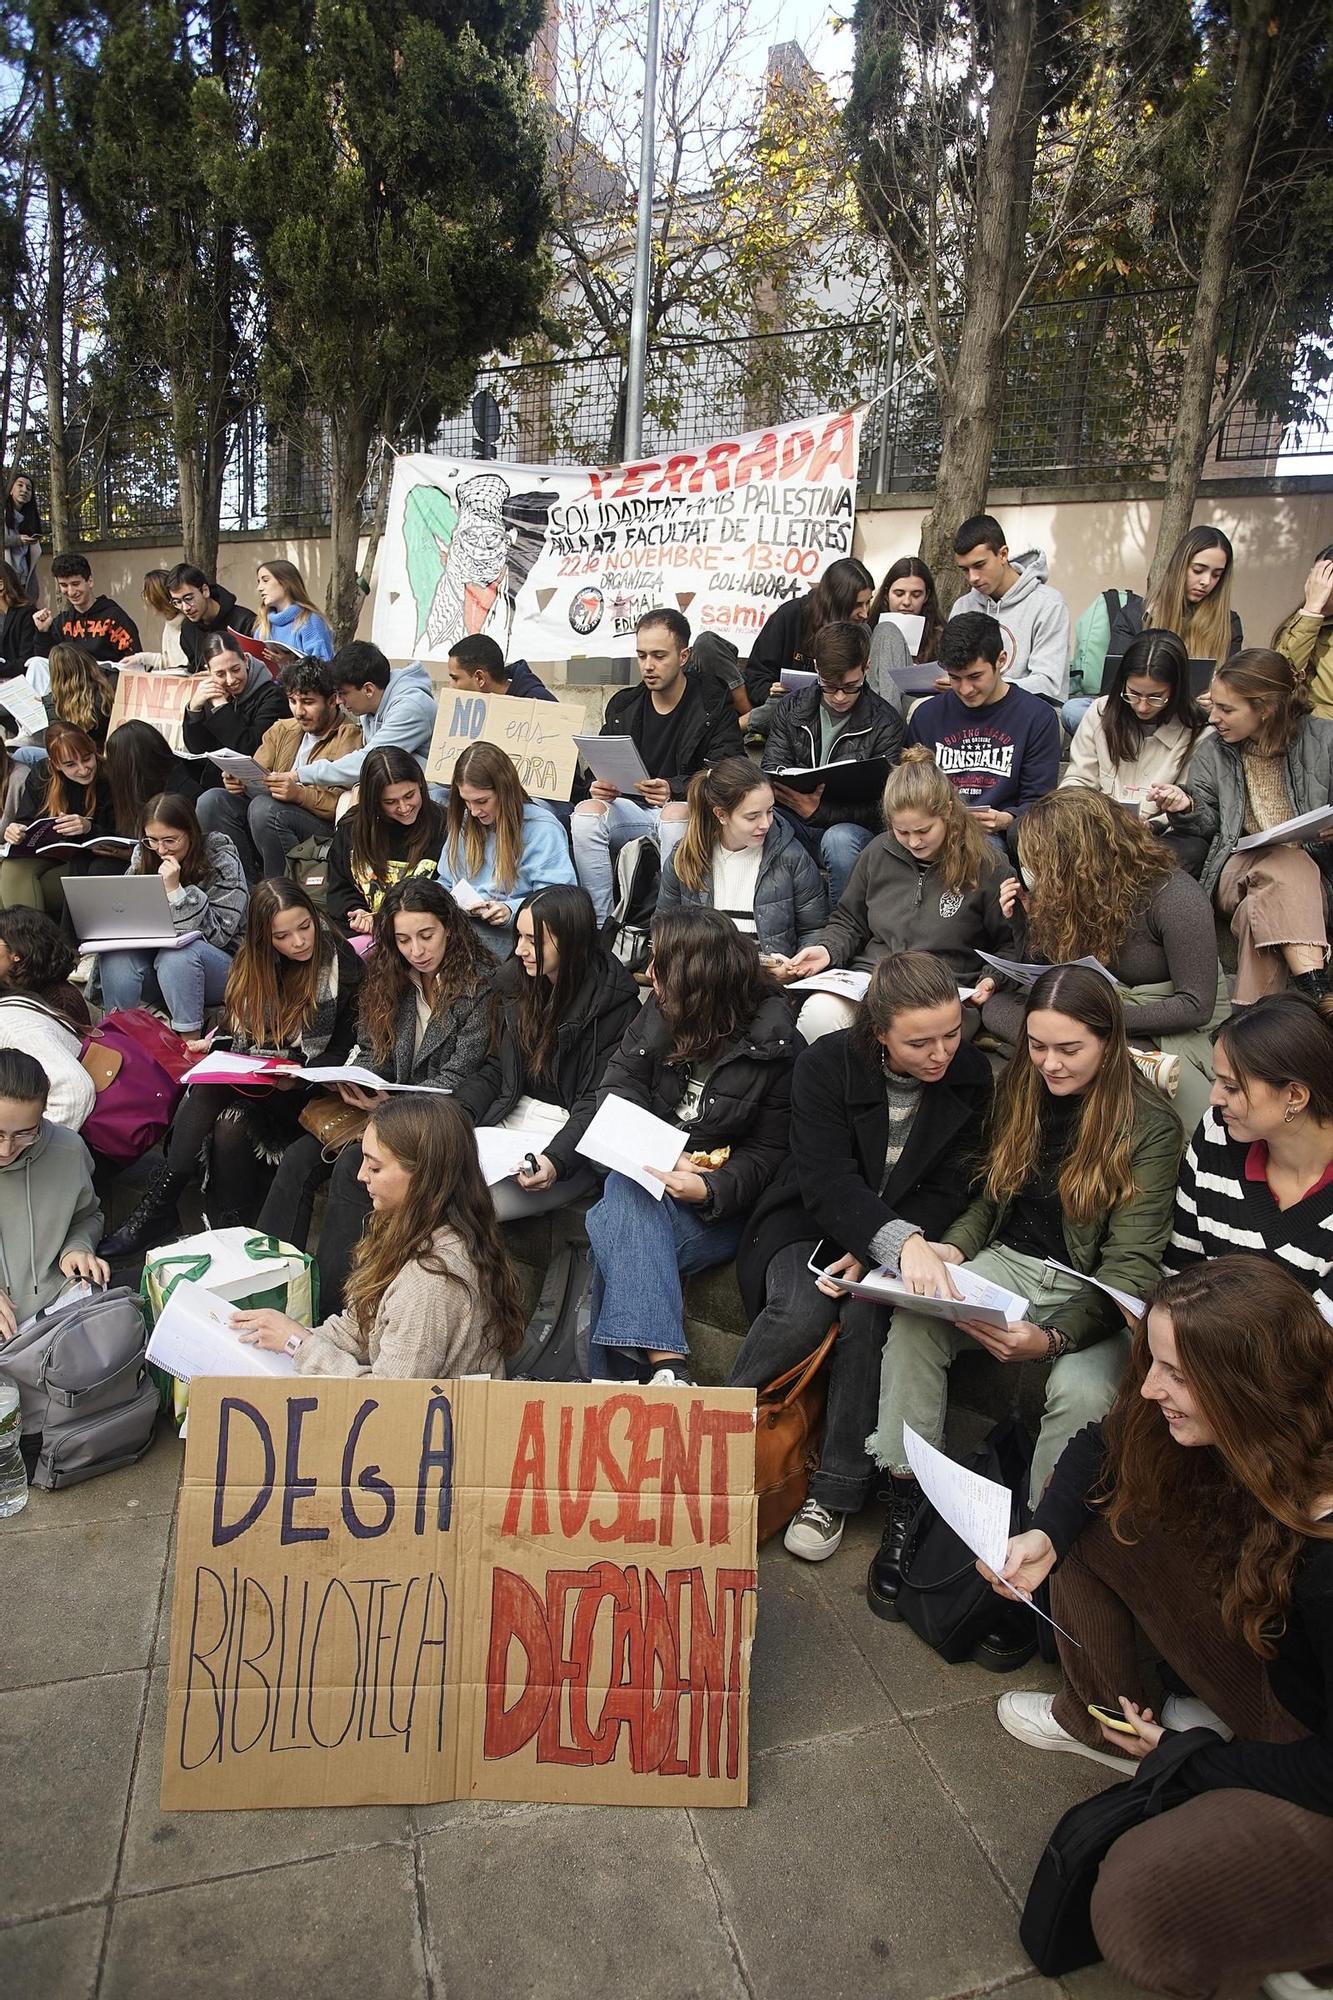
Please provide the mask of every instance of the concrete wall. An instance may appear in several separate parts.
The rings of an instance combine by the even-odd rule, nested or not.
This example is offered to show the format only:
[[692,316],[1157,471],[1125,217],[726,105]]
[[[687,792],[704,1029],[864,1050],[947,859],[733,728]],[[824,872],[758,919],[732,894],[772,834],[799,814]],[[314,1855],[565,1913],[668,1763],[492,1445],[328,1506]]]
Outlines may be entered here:
[[[1064,592],[1075,618],[1101,589],[1123,584],[1141,590],[1157,534],[1160,500],[1147,485],[1141,488],[1031,489],[992,492],[989,505],[1006,530],[1012,551],[1044,547],[1054,583]],[[1333,478],[1322,476],[1269,481],[1235,479],[1210,482],[1193,518],[1220,525],[1234,542],[1237,558],[1233,600],[1250,642],[1266,643],[1281,616],[1300,603],[1304,579],[1317,549],[1333,542]],[[284,556],[302,570],[316,602],[322,603],[327,579],[327,537],[276,540],[253,535],[225,538],[220,551],[220,581],[253,606],[255,564],[267,556]],[[878,579],[898,556],[917,553],[925,502],[921,496],[897,495],[879,497],[858,514],[856,548]],[[140,577],[149,566],[169,566],[179,558],[180,549],[112,546],[88,551],[98,586],[137,613]],[[370,636],[373,591],[360,619],[359,635]],[[146,618],[143,635],[147,646],[156,643],[155,621]],[[49,590],[49,570],[44,562],[41,572]]]

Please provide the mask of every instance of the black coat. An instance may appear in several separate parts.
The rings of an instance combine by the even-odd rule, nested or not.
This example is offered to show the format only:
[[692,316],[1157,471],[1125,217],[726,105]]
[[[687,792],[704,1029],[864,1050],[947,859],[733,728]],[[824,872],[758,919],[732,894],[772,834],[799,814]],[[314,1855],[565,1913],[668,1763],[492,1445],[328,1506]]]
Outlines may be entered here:
[[967,1206],[981,1157],[983,1127],[992,1097],[992,1074],[986,1057],[963,1042],[940,1083],[925,1085],[905,1146],[881,1197],[888,1140],[888,1112],[883,1073],[857,1053],[849,1030],[821,1037],[800,1054],[793,1077],[791,1150],[783,1171],[755,1208],[737,1254],[738,1276],[748,1317],[752,1320],[764,1305],[766,1272],[773,1256],[789,1243],[827,1239],[833,1256],[847,1250],[868,1266],[877,1261],[869,1245],[880,1229],[894,1219],[911,1221],[935,1241]]
[[[771,777],[783,769],[814,769],[825,763],[860,762],[883,758],[892,766],[898,762],[905,739],[905,724],[895,709],[866,686],[851,710],[827,760],[821,758],[820,689],[816,684],[782,700],[777,707],[762,756],[762,770]],[[803,824],[817,829],[852,821],[874,832],[880,831],[883,821],[879,796],[868,801],[837,804],[823,802]]]
[[[730,691],[714,674],[687,675],[679,747],[680,771],[655,774],[669,779],[672,798],[684,801],[692,775],[725,757],[744,755],[744,747]],[[628,736],[641,747],[643,710],[650,699],[649,691],[641,684],[618,691],[607,703],[601,734]],[[575,802],[588,798],[590,780],[585,772],[580,772],[573,794]]]
[[[44,761],[32,767],[21,792],[16,810],[17,823],[28,825],[46,814],[45,796],[50,774],[49,762]],[[99,771],[94,787],[94,803],[90,814],[91,828],[88,837],[116,833],[109,786],[104,774]],[[128,863],[128,850],[124,858]]]
[[[246,636],[253,634],[256,615],[254,611],[239,605],[233,593],[220,586],[214,586],[213,594],[220,607],[216,619],[195,623],[188,619],[182,619],[180,627],[180,642],[192,673],[205,672],[208,664],[204,652],[207,639],[215,633],[224,633],[229,629]],[[289,712],[284,699],[281,713],[284,718]]]
[[[619,961],[599,952],[557,1030],[551,1075],[544,1080],[568,1114],[567,1122],[542,1149],[562,1179],[586,1164],[575,1150],[595,1112],[598,1092],[606,1066],[639,1011],[639,991],[630,973]],[[521,1055],[514,1027],[519,995],[528,976],[517,959],[510,959],[495,978],[500,1017],[498,1044],[478,1071],[455,1087],[454,1100],[479,1125],[500,1125],[525,1093],[536,1094]]]
[[[682,1152],[732,1149],[726,1164],[707,1173],[708,1197],[693,1209],[703,1220],[721,1220],[751,1209],[782,1164],[788,1150],[792,1069],[798,1045],[787,1000],[779,995],[766,998],[748,1029],[723,1048],[704,1090],[698,1119],[682,1136]],[[599,1101],[615,1093],[671,1123],[687,1087],[685,1068],[668,1061],[669,1036],[655,997],[641,1009],[605,1071]]]
[[[266,731],[277,721],[289,719],[289,702],[278,683],[265,674],[262,679],[257,676],[235,697],[214,708],[184,711],[183,734],[186,749],[199,753],[225,749],[253,757]],[[213,764],[205,763],[203,789],[212,789],[221,784],[221,772]]]
[[5,610],[0,620],[0,676],[8,680],[24,673],[28,658],[44,654],[50,642],[38,633],[33,621],[33,606],[17,605]]

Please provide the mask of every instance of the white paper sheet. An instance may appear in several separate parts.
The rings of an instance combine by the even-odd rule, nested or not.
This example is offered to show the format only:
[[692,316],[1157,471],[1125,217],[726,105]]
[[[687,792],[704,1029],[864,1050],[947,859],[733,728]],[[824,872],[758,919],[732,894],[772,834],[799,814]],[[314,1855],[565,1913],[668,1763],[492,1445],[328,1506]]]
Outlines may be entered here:
[[50,719],[39,696],[21,676],[5,681],[0,689],[0,704],[14,719],[20,732],[24,734],[43,732],[48,726]]
[[907,643],[909,651],[914,657],[920,645],[926,628],[924,615],[899,613],[890,611],[879,614],[884,622],[894,625],[901,631]]
[[222,749],[204,754],[223,774],[240,780],[248,798],[267,796],[267,774],[254,758],[228,749]]
[[1047,1267],[1092,1286],[1106,1294],[1119,1306],[1141,1319],[1146,1311],[1145,1301],[1106,1283],[1088,1274],[1081,1273],[1058,1260],[1049,1257],[1045,1260]]
[[240,1343],[240,1331],[229,1324],[237,1307],[198,1284],[182,1279],[175,1287],[154,1328],[147,1347],[147,1359],[187,1384],[195,1375],[252,1376],[291,1376],[296,1372],[293,1356]]
[[919,1486],[939,1515],[977,1557],[997,1574],[1004,1568],[1010,1536],[1012,1497],[1007,1488],[955,1463],[904,1423],[903,1434],[906,1457]]
[[790,983],[788,991],[828,992],[853,1002],[863,1002],[871,977],[870,972],[846,968],[831,968],[823,972]]
[[525,1155],[541,1156],[550,1135],[537,1129],[481,1126],[474,1130],[478,1154],[484,1178],[488,1186],[493,1186],[515,1174],[523,1164]]
[[601,1104],[576,1150],[588,1159],[627,1176],[660,1201],[666,1189],[645,1170],[650,1167],[669,1173],[689,1146],[688,1134],[613,1093]]
[[588,735],[576,733],[573,739],[582,759],[597,780],[613,785],[622,793],[632,792],[635,786],[650,776],[631,737],[614,735]]
[[[1303,844],[1316,839],[1324,832],[1333,828],[1333,803],[1297,816],[1265,831],[1244,837],[1236,842],[1236,851],[1250,850],[1278,844]],[[5,698],[0,691],[0,702]]]
[[489,899],[483,896],[465,878],[457,881],[450,887],[450,893],[457,904],[465,913],[480,909]]
[[967,1319],[998,1327],[1026,1318],[1030,1300],[976,1274],[966,1265],[950,1266],[949,1274],[962,1297],[958,1300],[920,1296],[905,1289],[899,1272],[884,1268],[866,1273],[862,1280],[851,1283],[830,1277],[830,1281],[855,1296],[958,1324]]
[[202,936],[196,929],[180,933],[158,933],[112,938],[91,937],[79,940],[80,954],[91,955],[130,950],[176,950],[196,941]]
[[[977,949],[977,957],[995,972],[1026,989],[1031,987],[1044,974],[1052,969],[1049,965],[1024,963],[1008,960]],[[1122,983],[1094,956],[1086,956],[1070,962],[1095,971],[1115,988],[1122,989]]]
[[306,1082],[335,1084],[340,1081],[355,1084],[368,1091],[403,1092],[417,1091],[430,1094],[453,1094],[447,1087],[413,1083],[403,1084],[389,1082],[368,1069],[355,1064],[304,1067],[295,1063],[238,1055],[225,1051],[218,1051],[204,1056],[183,1078],[184,1083],[230,1082],[293,1078]]

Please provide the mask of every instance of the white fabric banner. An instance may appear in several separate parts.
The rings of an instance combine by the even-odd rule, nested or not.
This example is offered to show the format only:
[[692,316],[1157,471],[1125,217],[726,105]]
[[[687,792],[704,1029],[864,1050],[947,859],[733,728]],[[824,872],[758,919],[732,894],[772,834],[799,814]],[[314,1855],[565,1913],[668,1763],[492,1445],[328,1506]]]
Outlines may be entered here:
[[862,406],[720,440],[704,448],[610,468],[545,468],[405,453],[394,464],[374,617],[374,640],[392,660],[442,660],[464,634],[490,633],[510,657],[559,662],[574,653],[613,656],[633,653],[635,622],[649,608],[672,605],[687,615],[695,635],[710,628],[735,641],[743,658],[766,620],[782,603],[807,591],[833,560],[851,553]]

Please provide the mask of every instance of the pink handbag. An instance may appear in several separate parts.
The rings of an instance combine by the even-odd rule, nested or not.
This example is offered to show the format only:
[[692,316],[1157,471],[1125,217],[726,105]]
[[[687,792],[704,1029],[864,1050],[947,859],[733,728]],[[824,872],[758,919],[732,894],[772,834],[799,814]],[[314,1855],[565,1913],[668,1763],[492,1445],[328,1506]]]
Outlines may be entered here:
[[182,1094],[181,1076],[197,1059],[180,1036],[144,1008],[108,1014],[85,1038],[80,1061],[95,1085],[96,1102],[79,1133],[92,1152],[119,1166],[138,1160],[163,1138]]

